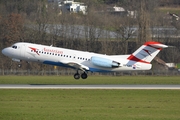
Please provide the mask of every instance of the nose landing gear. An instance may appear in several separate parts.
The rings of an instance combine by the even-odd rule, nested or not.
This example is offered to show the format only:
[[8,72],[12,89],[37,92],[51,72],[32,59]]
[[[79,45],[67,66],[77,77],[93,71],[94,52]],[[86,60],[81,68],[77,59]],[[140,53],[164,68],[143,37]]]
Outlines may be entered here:
[[21,62],[19,65],[18,63],[18,68],[21,68],[22,66]]

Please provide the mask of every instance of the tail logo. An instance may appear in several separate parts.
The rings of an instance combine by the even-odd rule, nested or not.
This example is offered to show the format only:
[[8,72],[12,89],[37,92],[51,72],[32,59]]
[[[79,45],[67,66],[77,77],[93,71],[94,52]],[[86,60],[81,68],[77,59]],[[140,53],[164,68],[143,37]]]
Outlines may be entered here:
[[150,54],[151,51],[144,49],[143,49],[145,52],[151,56],[151,52]]

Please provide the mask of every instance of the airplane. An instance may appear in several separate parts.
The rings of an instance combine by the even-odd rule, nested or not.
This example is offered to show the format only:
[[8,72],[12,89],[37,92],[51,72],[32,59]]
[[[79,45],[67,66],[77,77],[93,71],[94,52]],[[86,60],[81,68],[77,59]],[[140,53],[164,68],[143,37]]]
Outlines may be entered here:
[[[38,44],[23,42],[19,42],[14,44],[10,47],[4,48],[1,52],[6,56],[10,57],[14,61],[20,62],[23,60],[29,62],[37,62],[50,65],[72,68],[76,70],[76,74],[75,72],[74,77],[76,79],[80,79],[80,77],[85,80],[88,76],[87,73],[89,72],[87,71],[96,72],[112,72],[125,71],[146,70],[150,70],[152,66],[151,62],[156,55],[164,48],[167,48],[168,46],[156,41],[149,41],[145,43],[133,53],[128,55],[112,55],[100,54],[91,52],[75,50],[50,46]],[[21,64],[19,64],[19,67],[21,67]],[[81,74],[78,72],[81,71]]]

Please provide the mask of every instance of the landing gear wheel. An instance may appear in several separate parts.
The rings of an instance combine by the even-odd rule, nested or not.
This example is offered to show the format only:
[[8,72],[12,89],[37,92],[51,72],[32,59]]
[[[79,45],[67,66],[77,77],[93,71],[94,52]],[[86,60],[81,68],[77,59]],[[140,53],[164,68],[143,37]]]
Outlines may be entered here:
[[18,66],[20,69],[22,65],[20,64],[18,64]]
[[74,74],[74,78],[77,79],[81,78],[80,77],[80,75],[81,74],[78,73]]
[[81,77],[82,79],[86,79],[88,77],[86,73],[84,72],[85,73],[81,74]]

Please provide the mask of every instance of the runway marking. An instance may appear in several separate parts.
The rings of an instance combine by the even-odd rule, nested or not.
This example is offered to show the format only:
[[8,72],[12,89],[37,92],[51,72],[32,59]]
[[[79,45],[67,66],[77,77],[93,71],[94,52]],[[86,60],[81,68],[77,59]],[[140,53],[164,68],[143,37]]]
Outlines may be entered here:
[[10,85],[4,84],[6,85],[0,85],[0,89],[138,89],[136,90],[141,89],[151,90],[155,89],[153,90],[160,89],[165,89],[169,90],[174,89],[178,90],[180,89],[180,85]]

